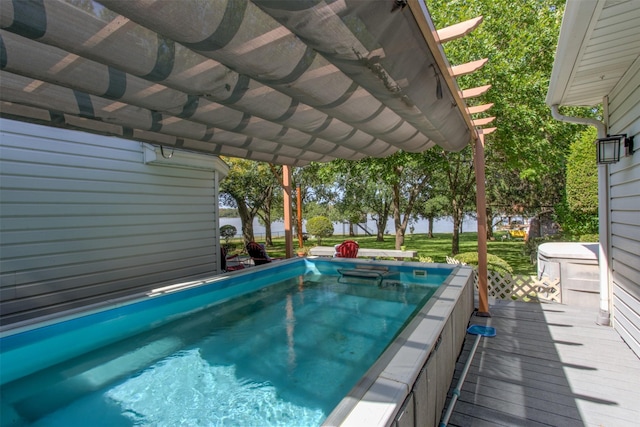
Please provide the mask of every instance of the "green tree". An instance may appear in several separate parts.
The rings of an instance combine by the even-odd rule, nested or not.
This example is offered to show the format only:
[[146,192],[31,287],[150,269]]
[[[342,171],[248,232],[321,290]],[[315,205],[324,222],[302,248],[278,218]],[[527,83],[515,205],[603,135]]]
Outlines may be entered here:
[[449,212],[453,221],[453,226],[451,250],[451,254],[455,255],[459,253],[459,236],[465,214],[472,209],[470,206],[474,201],[474,197],[475,193],[473,185],[475,181],[475,175],[471,147],[468,146],[460,152],[441,152],[442,157],[446,160],[443,164],[443,169],[445,174],[444,183],[444,193],[450,203]]
[[370,213],[375,220],[377,225],[377,240],[382,242],[383,236],[390,210],[390,197],[387,185],[380,181],[380,174],[384,167],[383,159],[367,158],[359,161],[336,160],[332,162],[318,166],[315,170],[316,181],[313,186],[318,200],[322,200],[322,205],[329,210],[329,217],[335,221],[349,221],[349,235],[354,235],[353,224],[363,222]]
[[237,234],[237,230],[235,226],[229,224],[221,226],[220,229],[220,236],[224,238],[225,239],[225,243],[228,244],[231,238],[232,238]]
[[390,184],[392,195],[392,213],[395,229],[395,249],[399,250],[404,243],[404,238],[408,224],[415,215],[415,208],[418,206],[432,194],[433,187],[432,183],[438,170],[442,167],[442,158],[438,149],[431,149],[425,152],[416,154],[400,152],[395,154],[385,161],[388,172],[386,176],[386,182]]
[[318,244],[321,244],[321,239],[324,237],[330,237],[333,233],[333,224],[329,218],[322,216],[316,216],[308,220],[306,226],[308,233],[317,237],[318,241]]
[[[497,117],[493,123],[498,129],[487,136],[485,150],[487,199],[490,210],[488,218],[492,219],[494,215],[516,213],[532,215],[555,205],[562,199],[565,184],[564,167],[569,144],[581,127],[559,122],[552,118],[549,107],[544,102],[552,68],[565,0],[514,1],[510,0],[477,0],[471,1],[429,0],[429,10],[438,29],[479,16],[485,17],[483,23],[469,35],[445,44],[444,48],[450,63],[456,65],[488,57],[488,63],[479,71],[456,79],[462,89],[491,84],[492,88],[480,98],[468,100],[469,105],[494,104],[484,115]],[[596,113],[589,110],[574,110],[575,115],[592,116]]]
[[256,213],[260,223],[265,227],[265,243],[268,247],[273,245],[271,227],[272,221],[284,218],[284,187],[282,178],[283,170],[282,166],[268,164],[270,170],[274,179],[271,186],[265,188],[264,200],[261,207]]
[[268,164],[237,158],[225,158],[223,159],[230,167],[229,175],[220,183],[220,200],[223,205],[237,208],[242,224],[242,232],[245,243],[255,240],[253,228],[253,221],[259,210],[263,208],[274,187],[279,185]]
[[443,217],[447,215],[448,209],[450,202],[444,195],[436,194],[424,202],[419,210],[419,215],[428,220],[428,237],[433,239],[433,228],[435,219]]
[[596,164],[596,155],[594,142],[597,137],[595,128],[589,128],[580,134],[579,138],[570,145],[570,153],[567,160],[566,181],[566,198],[556,206],[557,217],[564,231],[572,235],[598,234],[598,176]]
[[346,219],[359,222],[369,213],[376,222],[378,241],[382,241],[389,216],[393,218],[395,230],[395,246],[398,250],[404,243],[404,236],[409,222],[416,214],[415,209],[433,193],[434,176],[442,167],[443,158],[440,150],[429,150],[423,153],[408,153],[400,151],[385,159],[369,158],[354,162],[342,161],[333,161],[316,169],[319,184],[315,184],[316,194],[323,194],[325,202],[331,204],[342,217],[335,220]]
[[594,141],[596,140],[597,134],[595,128],[591,127],[581,133],[580,138],[570,145],[570,153],[567,161],[566,182],[567,203],[570,209],[578,213],[591,214],[597,214],[598,210],[598,174],[596,164],[596,154]]
[[338,208],[343,212],[347,211],[350,222],[350,235],[353,235],[352,231],[353,223],[366,221],[367,215],[371,215],[376,224],[376,241],[384,241],[384,234],[391,210],[392,200],[390,188],[380,177],[384,175],[386,168],[385,159],[368,158],[355,162],[347,162],[344,170],[342,186],[349,202],[345,205],[339,204]]
[[280,192],[281,187],[274,184],[265,188],[264,200],[262,206],[257,210],[256,215],[259,219],[259,223],[265,227],[265,244],[268,246],[273,246],[272,237],[271,224],[273,219],[272,214],[272,210],[275,199],[283,200],[277,196]]

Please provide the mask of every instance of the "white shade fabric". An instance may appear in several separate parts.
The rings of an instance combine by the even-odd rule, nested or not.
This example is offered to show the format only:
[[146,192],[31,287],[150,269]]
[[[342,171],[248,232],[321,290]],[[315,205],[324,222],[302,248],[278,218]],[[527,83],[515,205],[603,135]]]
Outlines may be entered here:
[[[89,1],[33,0],[0,1],[0,96],[2,117],[119,136],[194,151],[293,165],[336,159],[359,159],[366,156],[385,157],[399,150],[419,153],[437,144],[448,150],[460,150],[473,138],[474,129],[461,103],[459,91],[441,64],[448,65],[441,49],[432,52],[410,8],[394,8],[394,1],[246,0],[113,0]],[[419,18],[431,22],[428,13]]]

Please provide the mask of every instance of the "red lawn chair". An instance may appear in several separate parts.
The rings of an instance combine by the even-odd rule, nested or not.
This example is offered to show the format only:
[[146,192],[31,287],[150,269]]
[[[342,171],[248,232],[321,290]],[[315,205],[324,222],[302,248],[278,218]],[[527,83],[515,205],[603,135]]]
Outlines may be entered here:
[[358,253],[359,248],[359,244],[352,240],[346,240],[341,244],[336,247],[336,252],[335,257],[352,258],[356,258]]
[[272,260],[266,252],[263,246],[255,242],[249,242],[246,246],[246,250],[253,261],[255,265],[260,265],[272,262]]
[[239,258],[238,254],[227,256],[228,252],[226,246],[221,246],[221,270],[226,272],[239,270],[245,268],[244,265]]

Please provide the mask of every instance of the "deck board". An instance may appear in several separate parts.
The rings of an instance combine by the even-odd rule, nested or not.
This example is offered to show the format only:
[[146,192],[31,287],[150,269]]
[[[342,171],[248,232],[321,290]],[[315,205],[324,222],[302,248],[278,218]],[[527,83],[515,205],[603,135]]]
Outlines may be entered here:
[[[640,360],[612,328],[596,325],[597,309],[588,309],[557,304],[526,303],[491,300],[491,318],[472,317],[470,323],[496,327],[497,337],[481,339],[448,426],[567,426],[622,427],[640,425]],[[475,341],[475,336],[467,335],[463,350],[458,361],[447,404]]]

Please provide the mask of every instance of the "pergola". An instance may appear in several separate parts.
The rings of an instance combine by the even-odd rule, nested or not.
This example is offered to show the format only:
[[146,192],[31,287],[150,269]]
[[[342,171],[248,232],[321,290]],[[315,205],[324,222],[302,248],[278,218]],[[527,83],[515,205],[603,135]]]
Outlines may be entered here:
[[369,156],[386,157],[397,151],[421,152],[437,145],[455,152],[475,142],[478,179],[479,251],[486,258],[484,235],[484,167],[482,155],[483,136],[492,129],[478,130],[492,118],[475,121],[470,116],[485,111],[489,106],[468,107],[464,99],[482,95],[490,86],[460,90],[454,77],[479,69],[487,60],[453,66],[449,65],[441,44],[466,34],[480,24],[481,17],[436,31],[424,1],[300,0],[130,0],[68,1],[58,0],[9,0],[0,2],[0,45],[1,117],[131,139],[165,147],[242,158],[284,165],[285,194],[290,195],[290,167],[338,159],[354,160]]

